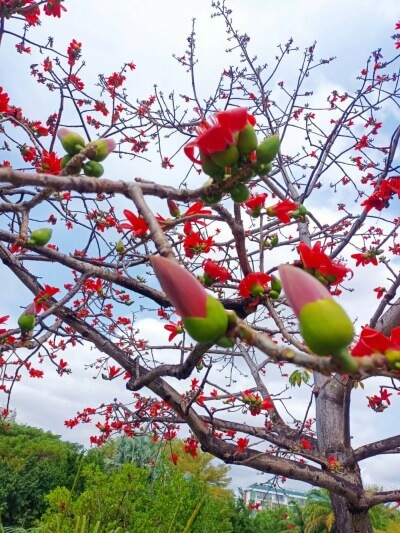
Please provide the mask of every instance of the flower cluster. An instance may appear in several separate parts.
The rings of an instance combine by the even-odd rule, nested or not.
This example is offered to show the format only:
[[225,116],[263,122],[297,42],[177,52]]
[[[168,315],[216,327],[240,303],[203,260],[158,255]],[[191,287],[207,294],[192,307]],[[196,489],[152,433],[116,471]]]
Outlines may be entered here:
[[[257,119],[244,108],[237,108],[226,111],[222,111],[215,114],[210,121],[203,119],[196,132],[198,136],[183,147],[185,153],[193,163],[202,165],[202,171],[210,177],[206,185],[221,184],[219,188],[203,195],[203,200],[210,204],[220,202],[223,192],[228,192],[234,202],[240,203],[245,202],[249,199],[250,193],[245,183],[251,180],[254,175],[264,176],[270,172],[272,162],[279,150],[280,144],[279,138],[275,135],[269,137],[259,144],[254,128]],[[225,184],[225,180],[232,177],[237,178]],[[200,152],[198,156],[194,155],[196,150]]]
[[325,285],[335,285],[340,284],[351,271],[343,265],[330,259],[322,250],[321,243],[319,240],[311,248],[306,244],[302,242],[297,247],[303,267],[308,272],[315,276],[320,281]]
[[382,179],[375,187],[374,193],[361,203],[367,213],[371,210],[374,209],[381,211],[389,206],[390,201],[396,193],[400,200],[400,176],[395,176],[389,179]]
[[[57,135],[63,147],[67,153],[61,160],[61,167],[66,168],[72,175],[79,174],[83,167],[83,172],[86,176],[98,178],[103,175],[104,169],[100,162],[104,161],[115,148],[116,144],[114,140],[109,138],[100,139],[86,143],[82,136],[75,132],[66,128],[59,128]],[[84,165],[82,159],[78,160],[73,157],[85,149],[86,158],[90,159]],[[73,52],[71,49],[69,55],[71,61],[73,58]],[[75,45],[74,49],[77,54],[78,49]],[[76,43],[78,46],[80,43]]]
[[[41,13],[40,6],[35,0],[11,0],[6,2],[4,1],[0,2],[0,18],[10,18],[23,16],[28,24],[29,26],[34,26],[40,23],[40,17]],[[44,15],[60,18],[62,11],[66,11],[66,8],[62,4],[63,0],[48,0],[43,7]]]
[[369,327],[364,327],[357,342],[351,350],[351,354],[355,357],[359,357],[371,355],[376,353],[380,353],[385,355],[389,363],[389,365],[395,369],[400,369],[400,326],[393,328],[389,337],[374,329]]
[[206,259],[203,263],[204,274],[199,278],[202,283],[206,286],[210,286],[216,282],[223,283],[232,278],[231,274],[229,272],[226,268],[211,260],[212,259]]
[[261,410],[269,410],[274,408],[274,405],[271,399],[268,397],[263,400],[258,393],[254,393],[250,390],[246,390],[241,393],[243,402],[247,406],[249,411],[252,416],[255,416],[261,413]]
[[267,284],[271,281],[271,277],[267,274],[259,272],[254,272],[247,275],[240,283],[238,289],[239,295],[245,298],[252,297],[262,297],[267,291]]
[[[383,412],[390,404],[390,399],[389,399],[392,394],[388,393],[387,389],[382,389],[379,395],[367,396],[368,402],[368,406],[376,412]],[[382,403],[386,401],[386,404]]]

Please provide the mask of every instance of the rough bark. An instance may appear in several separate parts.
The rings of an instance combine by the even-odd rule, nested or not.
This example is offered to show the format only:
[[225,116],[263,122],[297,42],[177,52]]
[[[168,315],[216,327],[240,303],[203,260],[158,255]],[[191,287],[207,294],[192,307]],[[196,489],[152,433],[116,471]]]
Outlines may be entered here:
[[[320,451],[328,456],[332,454],[344,466],[352,455],[351,441],[349,425],[349,415],[351,388],[351,382],[339,377],[335,379],[315,373],[316,393],[316,418],[318,445]],[[372,528],[368,514],[368,510],[364,507],[350,506],[347,499],[331,492],[332,505],[335,517],[336,531],[342,533],[372,533]],[[350,483],[359,487],[359,493],[363,494],[363,486],[359,468],[357,464],[345,471],[345,476]]]

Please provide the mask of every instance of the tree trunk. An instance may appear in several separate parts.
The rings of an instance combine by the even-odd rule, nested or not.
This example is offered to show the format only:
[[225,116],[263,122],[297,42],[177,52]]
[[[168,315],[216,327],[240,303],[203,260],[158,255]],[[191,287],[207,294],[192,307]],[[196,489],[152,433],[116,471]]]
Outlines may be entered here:
[[[328,456],[332,453],[337,461],[343,462],[352,455],[349,421],[349,415],[351,388],[351,382],[346,382],[339,375],[334,379],[315,373],[316,399],[316,426],[319,451],[324,452]],[[331,498],[335,519],[336,533],[373,533],[367,509],[363,508],[358,509],[351,505],[341,496],[331,493]],[[361,495],[363,491],[362,478],[357,464],[353,469],[346,472],[350,483],[358,487]]]
[[343,497],[333,494],[331,494],[332,505],[335,517],[335,528],[337,533],[374,533],[369,518],[368,511],[364,510],[361,511],[349,510],[347,502]]

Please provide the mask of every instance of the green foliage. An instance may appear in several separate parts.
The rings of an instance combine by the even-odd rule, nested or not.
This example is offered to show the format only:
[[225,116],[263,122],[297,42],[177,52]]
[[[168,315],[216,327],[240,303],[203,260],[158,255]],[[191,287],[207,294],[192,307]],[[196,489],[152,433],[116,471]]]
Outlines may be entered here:
[[286,519],[283,518],[287,510],[285,506],[281,506],[276,508],[272,509],[265,510],[257,512],[254,518],[253,525],[252,533],[279,533],[287,530],[286,526],[287,524]]
[[114,439],[105,444],[105,447],[109,447],[104,466],[106,470],[112,470],[118,468],[125,463],[132,463],[139,467],[149,467],[153,461],[156,462],[160,454],[160,447],[147,436],[144,435],[131,438],[124,436]]
[[232,519],[232,533],[253,533],[253,517],[251,511],[245,506],[242,495],[235,501],[234,509],[234,513]]
[[119,527],[124,531],[146,531],[146,533],[162,533],[183,532],[189,522],[191,533],[204,533],[217,530],[221,533],[230,533],[232,528],[230,519],[233,513],[232,499],[224,501],[214,498],[206,489],[205,484],[195,477],[184,475],[171,465],[165,465],[154,479],[149,482],[149,471],[132,463],[124,463],[120,468],[107,472],[102,471],[94,464],[87,465],[84,469],[85,489],[80,495],[74,495],[67,489],[58,487],[47,496],[49,506],[42,518],[43,531],[54,531],[65,533],[71,531],[78,516],[85,515],[87,524],[92,527],[99,522],[107,531]]
[[394,533],[400,531],[400,513],[397,508],[390,507],[386,505],[378,505],[373,507],[369,510],[369,514],[371,521],[372,526],[375,533]]
[[306,384],[310,380],[311,374],[307,371],[306,370],[302,371],[297,369],[297,370],[293,371],[289,377],[289,382],[292,387],[297,385],[299,388],[302,384],[302,383]]
[[183,473],[189,474],[197,478],[202,482],[206,484],[209,490],[216,496],[225,497],[232,496],[232,492],[228,488],[232,478],[228,477],[230,467],[222,463],[216,464],[214,456],[198,449],[196,458],[184,451],[185,444],[183,440],[176,439],[169,444],[164,454],[169,459],[171,453],[176,454],[179,458],[175,468]]
[[80,447],[74,444],[60,441],[59,437],[39,429],[19,425],[14,423],[10,424],[2,423],[0,427],[0,515],[3,526],[19,526],[30,527],[34,524],[34,520],[40,517],[45,508],[44,496],[58,485],[70,485],[77,469]]

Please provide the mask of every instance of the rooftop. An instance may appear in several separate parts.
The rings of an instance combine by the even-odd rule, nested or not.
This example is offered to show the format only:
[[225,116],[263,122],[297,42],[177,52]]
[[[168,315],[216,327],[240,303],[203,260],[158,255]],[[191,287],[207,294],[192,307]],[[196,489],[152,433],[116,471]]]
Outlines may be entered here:
[[273,485],[266,483],[262,484],[258,484],[254,483],[244,490],[253,490],[262,491],[267,493],[271,493],[295,497],[305,497],[307,492],[295,490],[289,489],[282,489]]

